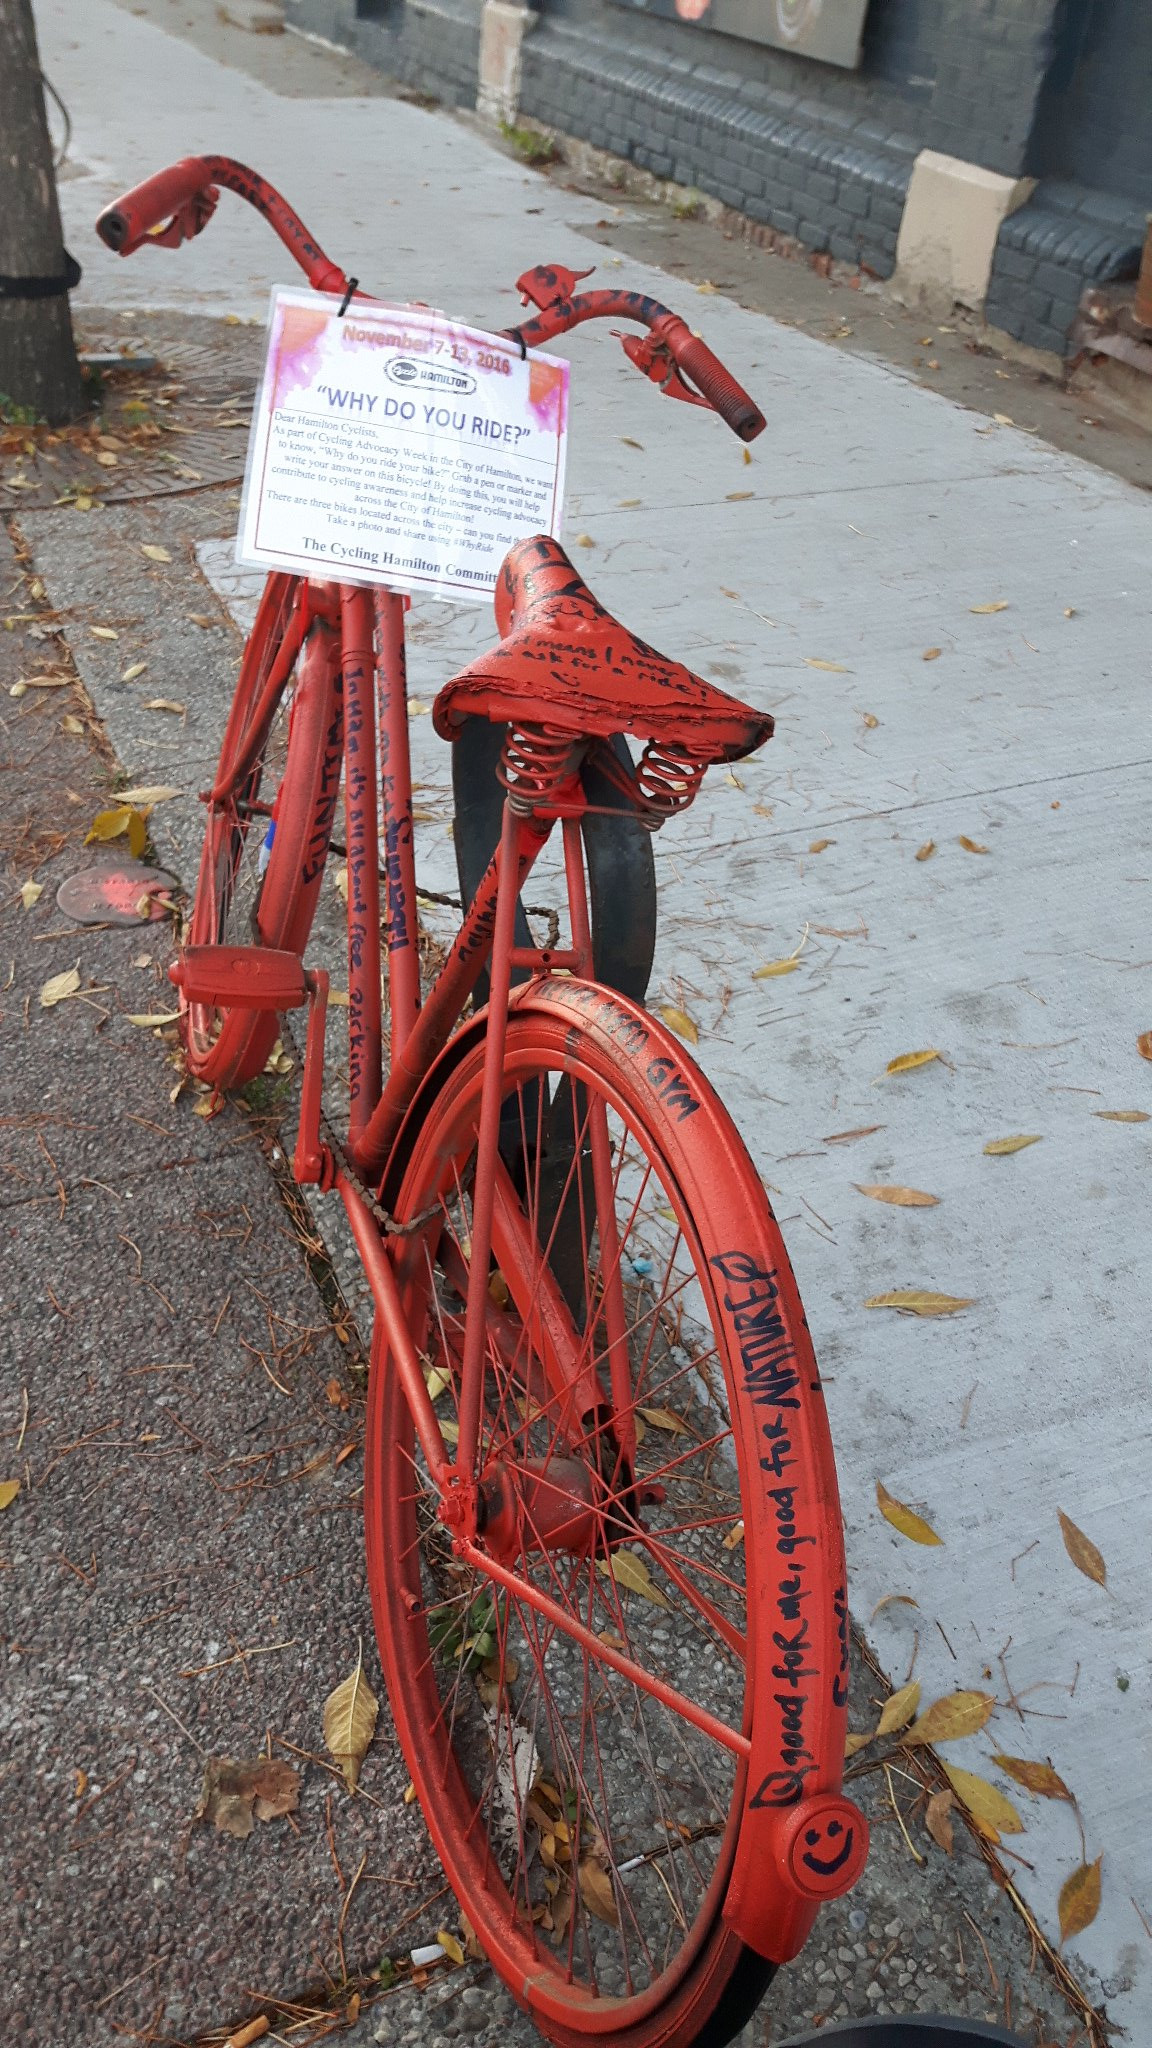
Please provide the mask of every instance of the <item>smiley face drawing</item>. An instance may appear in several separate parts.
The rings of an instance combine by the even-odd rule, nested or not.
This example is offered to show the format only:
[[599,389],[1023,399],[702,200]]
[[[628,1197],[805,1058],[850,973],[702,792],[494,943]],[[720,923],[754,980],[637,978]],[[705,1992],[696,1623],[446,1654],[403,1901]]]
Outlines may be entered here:
[[785,1858],[790,1879],[802,1897],[821,1901],[837,1897],[851,1889],[861,1875],[867,1858],[869,1835],[867,1822],[857,1808],[840,1794],[817,1795],[793,1809],[785,1828]]
[[[829,1879],[843,1869],[851,1857],[854,1845],[855,1831],[851,1825],[846,1825],[838,1818],[832,1818],[824,1825],[812,1825],[804,1831],[800,1860],[805,1867],[822,1879]],[[823,1847],[830,1853],[823,1857],[816,1852]]]

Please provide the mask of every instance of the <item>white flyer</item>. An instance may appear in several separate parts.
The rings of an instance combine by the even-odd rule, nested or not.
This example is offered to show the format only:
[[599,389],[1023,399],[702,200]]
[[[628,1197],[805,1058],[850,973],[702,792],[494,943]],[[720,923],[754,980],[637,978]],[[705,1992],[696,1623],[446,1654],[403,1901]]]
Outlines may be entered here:
[[458,324],[427,308],[352,301],[342,317],[332,295],[280,288],[273,296],[264,374],[250,435],[237,553],[239,563],[346,582],[424,591],[445,599],[491,599],[502,560],[514,542],[539,532],[559,537],[562,516],[569,378],[568,362],[520,347],[507,338]]

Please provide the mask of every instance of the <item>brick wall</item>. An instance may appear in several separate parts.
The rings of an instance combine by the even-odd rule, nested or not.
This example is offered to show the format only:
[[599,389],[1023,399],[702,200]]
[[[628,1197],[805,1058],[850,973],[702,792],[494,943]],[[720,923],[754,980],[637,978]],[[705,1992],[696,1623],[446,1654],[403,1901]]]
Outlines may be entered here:
[[1074,181],[1124,197],[1147,210],[1152,209],[1152,0],[1067,0],[1060,44],[1042,95],[1028,168],[1037,175]]

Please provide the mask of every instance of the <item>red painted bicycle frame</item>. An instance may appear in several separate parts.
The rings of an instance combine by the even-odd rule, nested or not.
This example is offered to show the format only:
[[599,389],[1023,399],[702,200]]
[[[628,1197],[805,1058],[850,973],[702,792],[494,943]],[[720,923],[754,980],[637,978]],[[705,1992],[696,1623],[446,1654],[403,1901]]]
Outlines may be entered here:
[[[561,962],[587,977],[591,952],[577,782],[548,813],[523,816],[506,802],[501,841],[425,1002],[421,1000],[402,596],[300,581],[294,616],[264,691],[271,711],[314,615],[337,626],[341,636],[348,881],[349,1159],[367,1182],[380,1185],[409,1109],[457,1030],[479,977],[490,963],[457,1447],[449,1454],[405,1312],[397,1270],[412,1237],[387,1238],[346,1172],[335,1174],[387,1346],[431,1476],[448,1511],[462,1557],[539,1608],[540,1615],[733,1751],[742,1767],[737,1794],[746,1804],[723,1915],[744,1941],[780,1962],[799,1952],[822,1898],[834,1896],[860,1873],[867,1830],[838,1788],[847,1667],[847,1595],[826,1576],[841,1543],[831,1455],[807,1452],[815,1480],[800,1534],[784,1469],[785,1429],[808,1428],[764,1328],[778,1281],[733,1250],[713,1280],[717,1317],[744,1372],[755,1408],[748,1459],[772,1485],[778,1529],[775,1555],[748,1555],[748,1601],[759,1609],[764,1647],[749,1675],[745,1727],[734,1731],[590,1633],[474,1542],[463,1505],[475,1482],[490,1253],[495,1258],[552,1389],[574,1424],[608,1404],[546,1265],[499,1154],[499,1126],[509,1006],[528,997],[570,1010],[569,1025],[589,1029],[598,1004],[625,1059],[643,1045],[649,1071],[676,1072],[676,1043],[651,1018],[587,980],[538,982],[511,995],[512,965],[542,968]],[[573,272],[540,268],[519,281],[539,312],[509,335],[524,349],[598,316],[629,319],[647,328],[651,340],[628,347],[631,360],[670,395],[708,401],[745,440],[765,424],[752,402],[688,327],[655,300],[624,291],[576,292]],[[350,297],[354,288],[267,181],[227,158],[202,156],[172,167],[109,208],[99,226],[106,242],[126,254],[149,239],[171,246],[204,228],[224,184],[262,211],[316,289]],[[515,903],[522,884],[561,815],[572,945],[554,955],[514,946]],[[610,1240],[602,1248],[611,1408],[622,1420],[618,1457],[630,1461],[635,1440],[620,1262]],[[598,1217],[615,1214],[604,1105],[587,1126]],[[313,976],[305,1105],[317,1129],[325,982]],[[733,1244],[738,1243],[740,1175],[754,1172],[733,1131],[734,1158],[714,1165],[732,1184],[712,1205],[733,1208]],[[385,887],[391,1058],[386,1081],[382,1073],[381,852]],[[798,1680],[819,1691],[820,1736],[809,1751],[800,1722]],[[223,803],[240,790],[262,736],[258,715],[249,756],[212,798]],[[792,1330],[805,1327],[791,1274],[777,1276]],[[303,1142],[297,1151],[301,1178],[316,1178],[332,1164]],[[847,1843],[839,1861],[815,1857],[823,1837]],[[556,2005],[556,2017],[572,2022],[571,2002]],[[459,1039],[465,1057],[473,1042],[463,1024]],[[750,1183],[744,1213],[762,1196]]]

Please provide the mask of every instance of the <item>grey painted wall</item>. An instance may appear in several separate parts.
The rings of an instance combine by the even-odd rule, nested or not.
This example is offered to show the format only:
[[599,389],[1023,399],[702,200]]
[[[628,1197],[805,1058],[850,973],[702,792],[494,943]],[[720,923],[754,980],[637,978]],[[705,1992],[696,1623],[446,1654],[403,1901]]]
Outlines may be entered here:
[[1042,95],[1028,167],[1036,175],[1061,177],[1117,194],[1152,210],[1152,0],[1065,0],[1059,44]]

